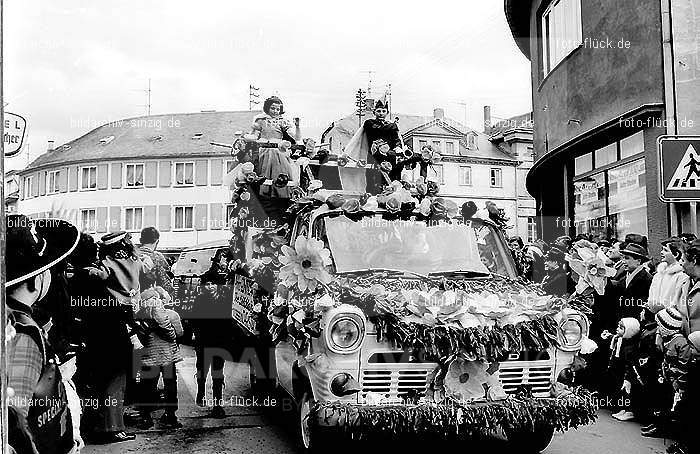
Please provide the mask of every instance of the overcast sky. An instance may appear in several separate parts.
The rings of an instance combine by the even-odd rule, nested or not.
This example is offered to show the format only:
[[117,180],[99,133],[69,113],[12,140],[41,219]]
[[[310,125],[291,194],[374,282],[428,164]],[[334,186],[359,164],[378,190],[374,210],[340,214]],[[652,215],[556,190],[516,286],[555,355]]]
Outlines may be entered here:
[[[508,30],[501,0],[465,0],[414,2],[354,0],[350,2],[292,1],[130,1],[113,2],[65,0],[59,1],[18,0],[5,2],[5,110],[24,116],[28,120],[27,142],[32,159],[43,152],[50,138],[59,146],[106,122],[145,114],[147,80],[152,79],[151,113],[156,114],[218,110],[248,110],[248,83],[261,87],[262,97],[277,93],[283,98],[289,116],[301,116],[304,136],[317,136],[332,120],[352,113],[355,90],[368,87],[368,70],[374,70],[373,92],[382,93],[389,82],[392,86],[393,112],[430,116],[434,107],[443,107],[449,117],[464,122],[464,109],[459,102],[468,102],[467,124],[481,130],[483,105],[491,105],[494,116],[507,117],[531,110],[529,63],[518,50]],[[26,156],[7,160],[7,168],[23,167],[28,162]]]

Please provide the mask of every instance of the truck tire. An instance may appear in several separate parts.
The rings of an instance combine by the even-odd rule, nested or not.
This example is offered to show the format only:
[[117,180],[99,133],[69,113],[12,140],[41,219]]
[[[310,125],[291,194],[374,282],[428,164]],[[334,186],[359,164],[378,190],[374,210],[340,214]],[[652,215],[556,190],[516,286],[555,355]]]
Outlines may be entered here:
[[309,419],[310,411],[315,402],[312,391],[309,389],[300,399],[297,406],[296,419],[296,435],[299,452],[305,454],[315,454],[324,452],[328,452],[326,448],[329,446],[327,434],[317,428],[312,426]]
[[515,452],[531,454],[539,453],[545,450],[549,445],[553,438],[554,432],[553,428],[543,427],[545,428],[539,428],[533,432],[516,432],[508,435],[508,445]]

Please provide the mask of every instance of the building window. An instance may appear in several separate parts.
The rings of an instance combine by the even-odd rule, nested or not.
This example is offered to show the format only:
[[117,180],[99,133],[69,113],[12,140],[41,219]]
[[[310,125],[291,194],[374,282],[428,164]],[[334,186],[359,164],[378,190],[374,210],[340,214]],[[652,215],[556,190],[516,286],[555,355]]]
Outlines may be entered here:
[[491,168],[490,171],[490,186],[493,187],[498,188],[502,187],[502,170],[497,168]]
[[33,178],[31,177],[25,177],[24,182],[24,198],[27,199],[33,197]]
[[620,158],[624,159],[635,155],[644,152],[644,131],[640,131],[620,141]]
[[594,151],[596,152],[594,153],[595,159],[595,167],[598,168],[611,164],[617,161],[617,142],[616,142]]
[[59,179],[60,171],[48,171],[46,177],[46,193],[48,194],[59,193]]
[[553,0],[542,16],[541,28],[543,48],[543,69],[546,76],[558,64],[575,49],[582,44],[581,0]]
[[537,229],[535,217],[528,217],[527,220],[527,242],[532,243],[537,240]]
[[126,187],[144,187],[144,164],[126,164]]
[[143,208],[139,207],[133,208],[125,208],[125,220],[124,224],[127,231],[140,231],[143,227]]
[[230,173],[236,166],[237,165],[237,161],[233,160],[227,160],[225,161],[226,167],[226,174]]
[[459,166],[459,184],[462,186],[472,186],[472,170],[470,166]]
[[82,167],[81,170],[81,186],[80,186],[82,190],[91,190],[97,188],[97,169],[94,165],[90,167]]
[[445,154],[450,155],[454,155],[455,153],[454,146],[454,142],[449,142],[449,141],[445,143]]
[[591,171],[593,168],[593,158],[592,153],[587,153],[587,154],[574,158],[574,175],[580,175],[587,172]]
[[194,162],[181,162],[175,164],[175,179],[176,185],[183,186],[189,186],[194,185]]
[[574,223],[577,233],[591,234],[595,237],[613,237],[622,238],[629,233],[648,234],[646,210],[647,201],[646,196],[646,171],[644,158],[626,164],[608,169],[574,182]]
[[94,209],[81,209],[81,227],[82,231],[89,233],[96,233],[97,229],[96,210]]
[[189,230],[193,229],[193,210],[194,210],[192,206],[176,206],[174,212],[174,228],[177,230]]
[[428,167],[427,174],[427,179],[435,182],[441,185],[444,184],[444,170],[442,165],[433,165]]
[[476,135],[474,134],[469,134],[467,137],[467,148],[470,149],[475,149],[477,148],[476,143]]

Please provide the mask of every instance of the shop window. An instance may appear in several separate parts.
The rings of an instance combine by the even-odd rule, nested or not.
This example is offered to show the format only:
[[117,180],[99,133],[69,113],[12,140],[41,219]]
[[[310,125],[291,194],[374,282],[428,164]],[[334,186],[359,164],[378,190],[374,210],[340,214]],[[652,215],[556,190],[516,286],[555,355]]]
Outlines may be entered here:
[[546,75],[567,56],[582,43],[581,0],[552,0],[551,4],[545,11],[541,19],[543,66],[544,75]]
[[587,172],[593,170],[593,163],[592,159],[593,157],[591,152],[586,154],[575,158],[574,163],[574,171],[575,175],[580,175]]
[[621,160],[635,155],[644,152],[644,131],[640,131],[620,141],[620,154]]
[[609,145],[599,149],[595,151],[595,167],[598,168],[611,164],[617,161],[617,143],[613,143]]

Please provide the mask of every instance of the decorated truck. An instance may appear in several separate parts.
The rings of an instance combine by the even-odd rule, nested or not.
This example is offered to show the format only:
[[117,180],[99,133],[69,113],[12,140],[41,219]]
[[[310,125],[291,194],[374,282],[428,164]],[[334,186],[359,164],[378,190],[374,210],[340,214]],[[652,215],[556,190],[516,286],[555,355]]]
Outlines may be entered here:
[[[428,437],[473,439],[500,438],[517,445],[518,452],[539,452],[548,445],[554,433],[590,423],[596,419],[596,404],[588,392],[572,385],[578,351],[587,339],[588,319],[561,298],[546,294],[541,287],[518,276],[500,227],[472,202],[459,206],[438,194],[437,185],[421,178],[411,182],[387,180],[380,193],[357,191],[357,181],[373,169],[324,156],[320,161],[311,154],[297,159],[299,179],[256,180],[255,169],[244,162],[234,169],[228,179],[233,195],[230,283],[233,288],[232,315],[241,330],[256,342],[256,358],[249,358],[253,390],[274,386],[282,390],[297,404],[296,432],[303,450],[321,450],[330,435],[340,433],[356,438]],[[258,228],[251,215],[261,193],[256,183],[294,186],[284,217],[272,228]]]

